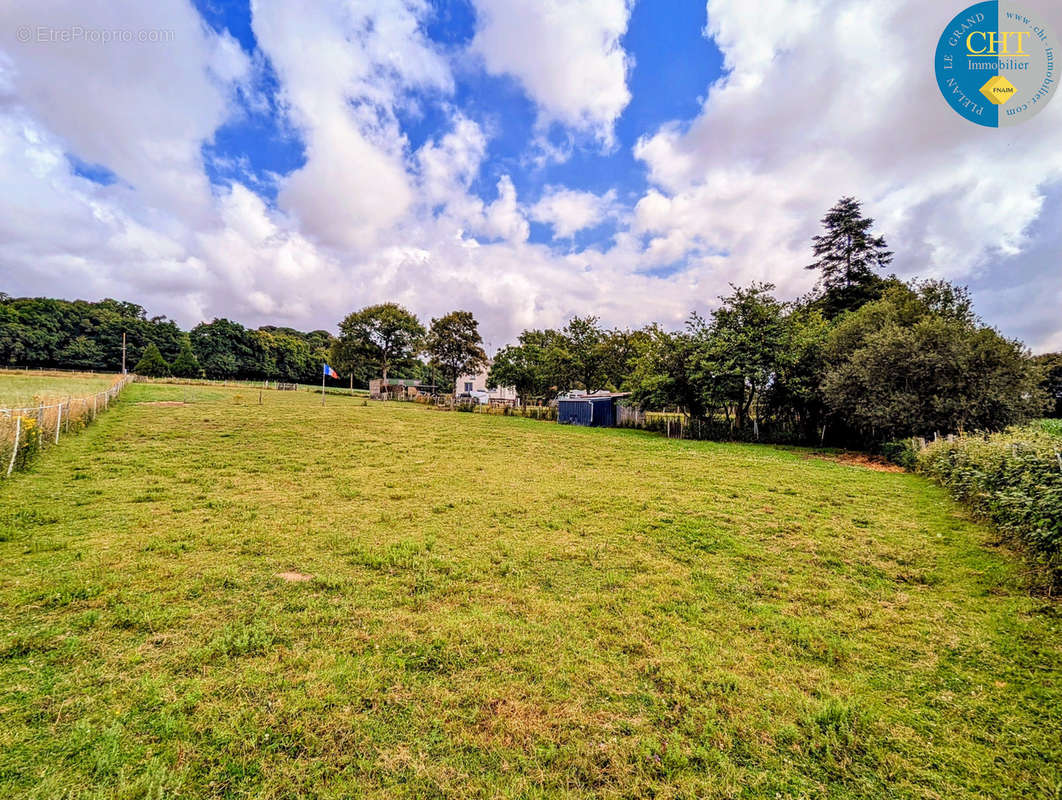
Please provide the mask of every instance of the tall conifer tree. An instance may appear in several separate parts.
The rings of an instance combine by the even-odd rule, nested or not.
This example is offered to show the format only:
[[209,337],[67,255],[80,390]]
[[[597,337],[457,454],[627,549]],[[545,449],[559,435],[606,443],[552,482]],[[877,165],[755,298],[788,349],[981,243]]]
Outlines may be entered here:
[[813,250],[816,260],[805,268],[820,271],[818,300],[826,317],[832,318],[846,311],[854,310],[881,296],[884,281],[876,272],[891,263],[893,253],[888,250],[883,236],[875,236],[871,231],[873,220],[862,215],[860,202],[852,197],[843,197],[821,220],[825,232],[813,238]]

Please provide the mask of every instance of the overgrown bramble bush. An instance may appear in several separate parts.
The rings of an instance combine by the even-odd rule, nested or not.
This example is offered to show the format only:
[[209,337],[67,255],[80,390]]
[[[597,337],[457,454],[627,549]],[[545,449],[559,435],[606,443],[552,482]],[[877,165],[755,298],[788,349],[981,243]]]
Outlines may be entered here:
[[994,522],[1005,535],[1024,546],[1035,561],[1044,567],[1052,590],[1062,589],[1062,464],[1059,453],[1062,449],[1062,438],[1051,434],[1041,425],[1033,425],[982,438],[964,437],[953,442],[939,441],[930,445],[918,457],[918,470],[939,481],[957,497]]

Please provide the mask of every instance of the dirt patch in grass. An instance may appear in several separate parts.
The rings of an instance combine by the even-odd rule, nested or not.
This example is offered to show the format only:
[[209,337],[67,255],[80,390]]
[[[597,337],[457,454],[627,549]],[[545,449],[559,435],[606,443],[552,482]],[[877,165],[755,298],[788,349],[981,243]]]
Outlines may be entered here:
[[477,722],[477,728],[486,743],[502,744],[507,747],[519,746],[524,747],[535,741],[548,739],[563,722],[567,722],[566,715],[559,715],[559,719],[552,719],[542,705],[518,698],[494,698],[487,702],[481,710]]
[[277,577],[287,582],[304,582],[312,580],[313,576],[311,574],[296,572],[298,571],[286,571],[275,574]]
[[843,452],[837,454],[815,453],[807,455],[806,458],[813,458],[830,461],[847,465],[881,472],[896,473],[904,473],[904,469],[883,459],[856,452]]
[[183,406],[188,404],[182,401],[143,401],[135,404],[137,405],[160,406]]

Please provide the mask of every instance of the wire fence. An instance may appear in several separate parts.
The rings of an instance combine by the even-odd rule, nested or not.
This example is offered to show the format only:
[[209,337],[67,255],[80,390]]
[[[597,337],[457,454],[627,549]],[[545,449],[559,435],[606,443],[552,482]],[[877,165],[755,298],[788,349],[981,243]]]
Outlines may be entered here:
[[21,407],[0,408],[0,472],[6,479],[16,470],[22,469],[44,450],[59,443],[62,436],[80,431],[108,409],[124,388],[135,378],[131,375],[124,375],[119,377],[105,390],[92,394]]
[[[736,428],[734,421],[717,418],[703,418],[693,417],[677,411],[645,411],[635,406],[623,404],[616,404],[615,427],[637,429],[660,434],[670,438],[707,441],[738,441],[783,444],[794,444],[800,442],[799,433],[773,424],[762,424],[755,419],[743,428]],[[514,416],[549,421],[558,421],[558,411],[556,406],[539,406],[481,405],[466,403],[452,404],[448,407],[454,410],[505,416]]]
[[[249,388],[298,391],[320,393],[322,389],[320,383],[312,384],[290,382],[274,379],[221,379],[170,377],[150,377],[138,376],[138,381],[158,384]],[[343,395],[368,398],[368,390],[358,387],[348,387],[330,382],[325,390],[328,395]]]

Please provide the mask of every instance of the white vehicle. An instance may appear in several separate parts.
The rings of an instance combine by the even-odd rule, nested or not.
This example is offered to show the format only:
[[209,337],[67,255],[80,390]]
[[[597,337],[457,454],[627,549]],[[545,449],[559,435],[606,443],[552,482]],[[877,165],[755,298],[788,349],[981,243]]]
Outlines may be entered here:
[[489,405],[490,396],[489,392],[485,390],[474,390],[468,393],[472,401],[480,405]]

